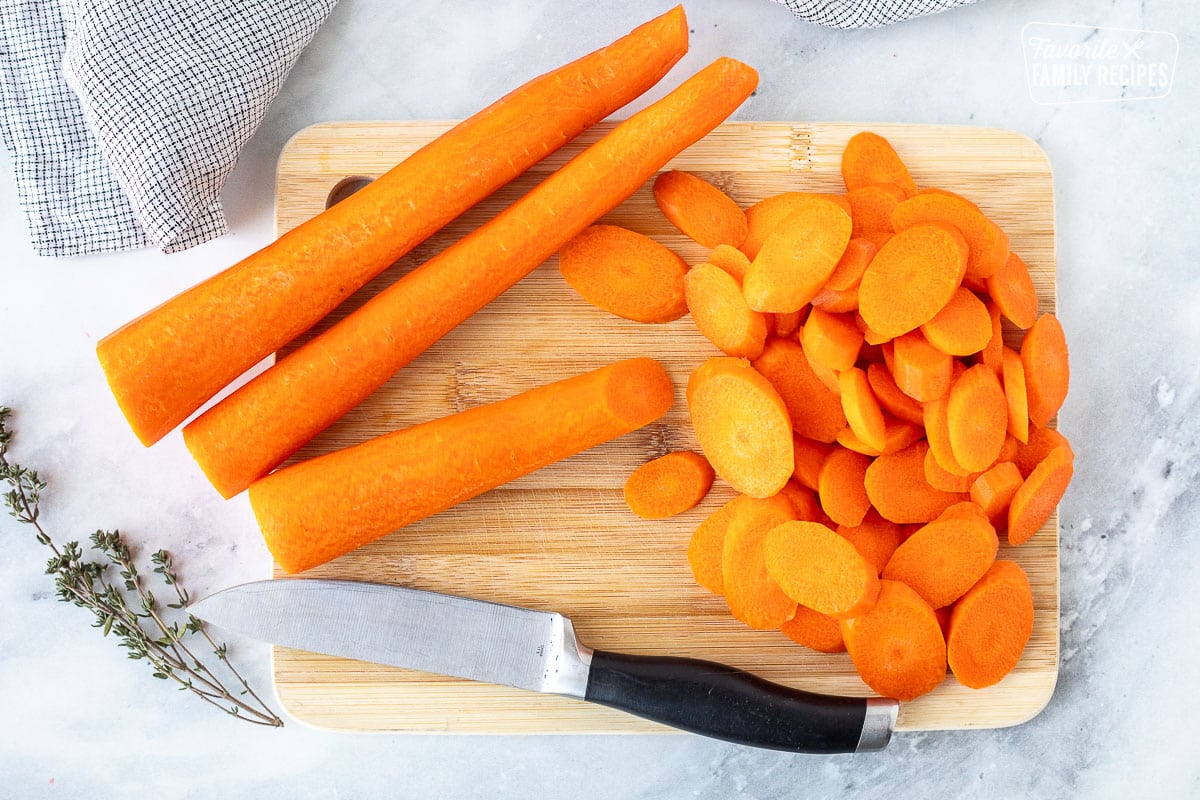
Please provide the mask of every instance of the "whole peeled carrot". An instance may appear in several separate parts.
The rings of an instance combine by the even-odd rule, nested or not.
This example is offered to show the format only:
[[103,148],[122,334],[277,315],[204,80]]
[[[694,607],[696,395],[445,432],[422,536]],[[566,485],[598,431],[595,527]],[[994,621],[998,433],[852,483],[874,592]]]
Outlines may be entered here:
[[118,403],[139,439],[148,446],[160,439],[233,379],[313,325],[356,290],[453,219],[600,120],[652,87],[687,50],[687,26],[682,7],[675,8],[604,48],[532,80],[422,148],[374,182],[245,259],[121,327],[101,340],[96,351]]
[[616,127],[500,214],[381,292],[369,302],[262,373],[183,429],[187,446],[215,487],[228,498],[284,461],[294,451],[357,404],[428,347],[533,270],[579,232],[628,197],[669,160],[724,120],[756,88],[757,72],[738,61],[722,57],[663,98]]
[[673,403],[673,387],[663,368],[652,359],[636,358],[522,393],[514,397],[372,439],[367,442],[285,468],[257,482],[250,488],[249,499],[269,549],[284,570],[293,573],[324,563],[399,528],[436,513],[542,467],[646,425],[662,416]]

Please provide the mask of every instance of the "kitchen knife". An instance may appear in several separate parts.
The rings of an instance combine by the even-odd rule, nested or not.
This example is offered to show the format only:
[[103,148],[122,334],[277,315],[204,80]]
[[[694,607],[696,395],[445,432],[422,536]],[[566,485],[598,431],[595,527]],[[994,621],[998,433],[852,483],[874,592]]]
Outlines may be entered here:
[[806,753],[840,753],[883,749],[890,739],[899,707],[894,699],[825,696],[792,689],[729,666],[688,658],[628,655],[589,649],[577,641],[571,621],[560,614],[377,583],[299,578],[255,582],[229,588],[190,605],[188,612],[217,626],[287,647],[577,698],[622,710],[676,728],[743,745]]

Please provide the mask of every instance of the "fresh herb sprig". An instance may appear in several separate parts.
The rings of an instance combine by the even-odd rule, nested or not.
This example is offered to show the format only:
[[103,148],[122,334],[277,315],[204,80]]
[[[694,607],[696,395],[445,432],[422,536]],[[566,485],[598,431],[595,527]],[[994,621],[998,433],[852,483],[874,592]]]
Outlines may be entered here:
[[[54,576],[58,599],[89,610],[94,617],[93,627],[99,628],[104,636],[115,635],[130,659],[143,660],[150,665],[156,678],[175,682],[181,691],[188,691],[235,718],[258,725],[282,728],[283,721],[267,706],[229,660],[226,645],[215,643],[200,620],[189,613],[184,620],[168,622],[168,616],[177,616],[189,603],[188,593],[180,584],[169,553],[159,548],[151,557],[154,571],[171,591],[173,602],[162,603],[146,585],[131,552],[118,531],[97,530],[90,538],[92,549],[103,557],[98,560],[88,560],[76,540],[58,547],[39,522],[41,493],[48,487],[35,471],[8,460],[8,447],[13,435],[7,424],[12,410],[0,405],[0,479],[11,488],[3,497],[12,517],[35,528],[37,541],[51,550],[45,573]],[[189,643],[198,637],[204,650],[221,663],[240,687],[229,690],[218,675],[196,655]],[[120,581],[110,579],[115,569]]]

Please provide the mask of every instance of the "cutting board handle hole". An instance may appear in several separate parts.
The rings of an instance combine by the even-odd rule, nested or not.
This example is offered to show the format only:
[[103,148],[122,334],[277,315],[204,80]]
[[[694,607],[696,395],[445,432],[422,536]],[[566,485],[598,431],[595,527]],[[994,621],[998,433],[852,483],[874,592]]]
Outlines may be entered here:
[[326,209],[345,199],[366,186],[372,182],[373,178],[361,176],[352,176],[343,179],[336,184],[330,191],[326,200]]

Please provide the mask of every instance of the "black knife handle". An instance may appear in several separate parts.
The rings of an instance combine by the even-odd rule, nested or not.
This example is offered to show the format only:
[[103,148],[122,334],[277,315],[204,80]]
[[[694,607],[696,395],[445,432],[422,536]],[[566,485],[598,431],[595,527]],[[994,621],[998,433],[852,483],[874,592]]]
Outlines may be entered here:
[[883,748],[889,741],[898,703],[894,700],[826,696],[797,690],[768,681],[734,667],[690,658],[639,656],[597,651],[592,654],[589,678],[584,699],[694,733],[744,745],[802,753],[845,753]]

